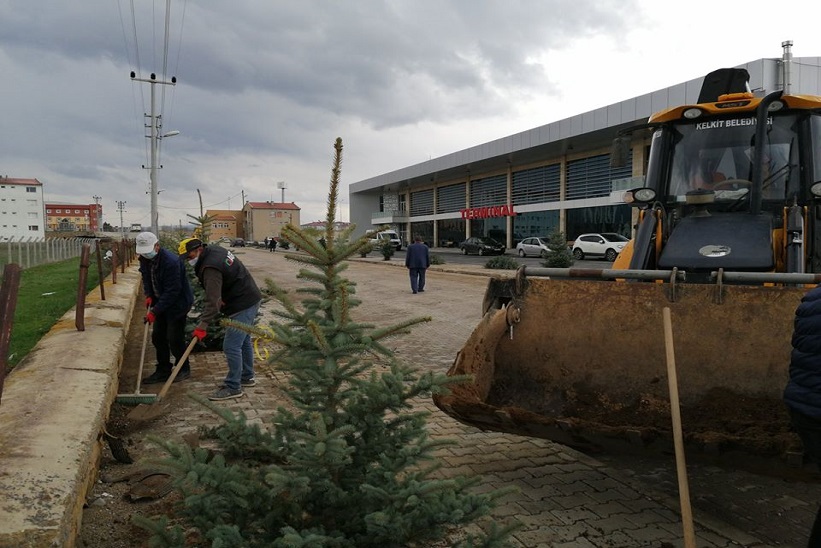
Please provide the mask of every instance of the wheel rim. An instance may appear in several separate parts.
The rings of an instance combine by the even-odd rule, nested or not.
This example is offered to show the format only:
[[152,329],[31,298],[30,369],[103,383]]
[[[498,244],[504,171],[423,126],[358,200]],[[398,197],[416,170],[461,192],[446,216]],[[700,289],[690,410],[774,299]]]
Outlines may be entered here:
[[547,258],[547,252],[544,250],[542,250],[540,256],[541,254],[541,258]]
[[478,251],[478,255],[482,256],[483,254],[483,250],[480,248]]
[[573,250],[573,255],[575,259],[581,260],[582,259],[584,255],[582,251],[581,250],[577,248],[578,249]]
[[518,253],[520,257],[525,257],[525,253],[521,248]]
[[464,248],[462,249],[463,255],[467,255],[468,253],[467,248]]
[[605,258],[607,261],[611,262],[615,261],[616,257],[616,254],[614,250],[609,249],[606,251]]

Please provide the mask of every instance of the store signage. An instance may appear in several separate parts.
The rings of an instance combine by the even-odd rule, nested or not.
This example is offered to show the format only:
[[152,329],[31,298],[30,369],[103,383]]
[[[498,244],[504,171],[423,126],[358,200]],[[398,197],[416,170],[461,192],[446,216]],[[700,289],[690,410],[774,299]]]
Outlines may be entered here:
[[498,217],[513,216],[517,215],[514,211],[512,205],[502,205],[500,206],[481,207],[462,209],[460,211],[462,219],[478,219]]

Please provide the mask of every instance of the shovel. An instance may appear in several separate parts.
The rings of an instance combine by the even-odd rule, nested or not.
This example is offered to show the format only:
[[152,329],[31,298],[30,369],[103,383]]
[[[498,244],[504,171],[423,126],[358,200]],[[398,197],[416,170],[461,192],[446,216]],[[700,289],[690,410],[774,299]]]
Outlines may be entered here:
[[170,375],[155,400],[153,404],[142,404],[138,405],[128,414],[127,419],[135,421],[145,421],[153,419],[163,413],[164,407],[159,405],[167,393],[175,379],[181,368],[189,356],[199,339],[194,337],[188,346],[184,354],[177,362]]

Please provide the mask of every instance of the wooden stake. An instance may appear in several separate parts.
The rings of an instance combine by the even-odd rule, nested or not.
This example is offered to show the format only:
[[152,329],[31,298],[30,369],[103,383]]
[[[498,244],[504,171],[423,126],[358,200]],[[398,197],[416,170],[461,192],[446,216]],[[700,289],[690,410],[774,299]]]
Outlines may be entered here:
[[663,315],[668,381],[676,461],[677,473],[685,548],[695,548],[696,546],[685,458],[681,420],[678,388],[673,341],[671,316],[670,307],[664,307]]

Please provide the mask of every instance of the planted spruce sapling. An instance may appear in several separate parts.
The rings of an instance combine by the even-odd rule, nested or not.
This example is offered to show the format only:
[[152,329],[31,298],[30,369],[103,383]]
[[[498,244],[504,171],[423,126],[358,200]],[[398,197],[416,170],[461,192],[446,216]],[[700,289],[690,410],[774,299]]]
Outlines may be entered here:
[[[413,408],[413,399],[444,391],[447,383],[463,381],[397,361],[383,342],[430,318],[413,318],[389,327],[377,327],[356,320],[352,312],[359,303],[355,284],[343,277],[347,259],[360,253],[370,243],[366,236],[348,243],[349,232],[335,238],[333,233],[343,144],[337,138],[328,201],[325,246],[293,225],[283,228],[283,236],[307,254],[290,254],[286,257],[303,265],[297,277],[306,284],[295,292],[302,298],[298,304],[272,280],[266,280],[270,293],[282,306],[273,311],[277,318],[268,329],[247,328],[268,341],[273,348],[270,364],[286,373],[287,383],[283,388],[290,400],[267,419],[269,431],[200,397],[192,396],[220,414],[226,422],[208,432],[220,448],[215,452],[162,441],[170,456],[164,463],[176,476],[175,485],[184,498],[174,513],[180,523],[170,527],[167,521],[138,520],[141,525],[153,532],[152,543],[158,546],[209,543],[214,546],[319,546],[361,548],[374,547],[424,546],[445,538],[448,532],[488,514],[496,498],[508,492],[473,493],[479,477],[440,477],[432,451],[448,442],[429,439],[426,424],[428,412]],[[486,534],[463,536],[454,546],[501,546],[510,530],[491,526]]]

